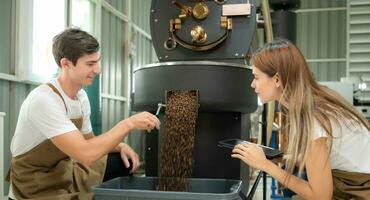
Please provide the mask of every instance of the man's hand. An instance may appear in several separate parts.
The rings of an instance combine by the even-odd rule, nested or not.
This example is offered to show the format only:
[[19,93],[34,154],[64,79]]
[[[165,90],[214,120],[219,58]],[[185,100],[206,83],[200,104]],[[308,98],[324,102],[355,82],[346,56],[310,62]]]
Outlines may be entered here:
[[147,130],[145,131],[150,132],[155,128],[157,128],[159,131],[160,126],[160,122],[158,118],[154,115],[148,112],[143,112],[133,115],[125,120],[128,124],[130,128],[130,130]]
[[122,160],[127,168],[131,167],[130,166],[129,159],[131,159],[132,163],[132,168],[130,171],[130,173],[133,173],[140,165],[139,157],[137,153],[128,145],[124,143],[121,143],[120,146],[120,153]]

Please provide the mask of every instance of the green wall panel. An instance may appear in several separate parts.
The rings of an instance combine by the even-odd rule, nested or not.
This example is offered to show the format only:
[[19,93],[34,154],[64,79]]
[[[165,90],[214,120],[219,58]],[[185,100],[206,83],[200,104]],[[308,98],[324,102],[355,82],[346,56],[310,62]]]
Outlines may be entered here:
[[11,43],[12,21],[12,1],[10,0],[1,0],[0,7],[0,25],[1,29],[0,34],[0,47],[1,45],[0,52],[0,73],[7,73],[7,74],[11,73],[10,66],[11,68],[11,50],[12,48]]

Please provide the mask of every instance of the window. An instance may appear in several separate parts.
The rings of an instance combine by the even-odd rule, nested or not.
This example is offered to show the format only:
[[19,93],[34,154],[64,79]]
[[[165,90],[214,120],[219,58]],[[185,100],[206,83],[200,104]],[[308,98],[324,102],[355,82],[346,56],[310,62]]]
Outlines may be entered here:
[[40,83],[46,82],[55,76],[58,70],[58,66],[56,63],[52,54],[52,41],[53,37],[62,31],[67,27],[67,2],[70,2],[70,26],[77,27],[90,33],[94,33],[94,3],[88,0],[75,0],[71,1],[63,0],[20,0],[17,9],[18,16],[17,23],[17,31],[18,33],[16,43],[17,43],[16,76],[20,78],[20,80],[29,81]]
[[52,55],[52,40],[55,35],[65,29],[66,25],[66,0],[28,0],[26,1],[17,1],[20,3],[17,7],[17,33],[18,31],[16,42],[16,76],[18,76],[20,80],[31,81],[41,83],[48,81],[56,74],[58,68]]
[[32,75],[34,75],[49,79],[57,72],[58,67],[53,57],[52,52],[52,41],[53,37],[59,33],[64,30],[65,26],[66,17],[65,4],[65,0],[34,0],[33,9],[33,30],[32,37],[33,35],[32,44]]
[[94,24],[93,26],[94,18],[94,4],[91,2],[87,0],[74,0],[70,3],[72,3],[71,8],[72,8],[71,13],[71,26],[76,27],[77,27],[92,34],[94,31]]

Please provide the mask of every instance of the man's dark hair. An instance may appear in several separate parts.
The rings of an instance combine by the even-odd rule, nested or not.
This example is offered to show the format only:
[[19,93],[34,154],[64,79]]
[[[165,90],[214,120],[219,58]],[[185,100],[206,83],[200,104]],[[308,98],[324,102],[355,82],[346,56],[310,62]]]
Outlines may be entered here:
[[66,58],[71,61],[75,66],[78,59],[86,54],[91,54],[99,51],[99,44],[97,40],[92,36],[88,33],[79,29],[73,28],[69,28],[54,37],[53,40],[52,53],[53,51],[54,59],[60,68],[60,61],[62,58]]

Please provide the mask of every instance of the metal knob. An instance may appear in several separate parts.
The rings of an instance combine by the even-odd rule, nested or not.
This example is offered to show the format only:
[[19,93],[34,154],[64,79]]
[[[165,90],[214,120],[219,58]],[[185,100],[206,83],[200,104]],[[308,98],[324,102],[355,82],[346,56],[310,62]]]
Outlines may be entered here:
[[202,43],[206,42],[207,38],[207,35],[204,29],[200,26],[196,26],[192,28],[191,32],[192,42],[201,43]]
[[197,3],[194,7],[192,11],[192,13],[194,17],[195,18],[199,20],[205,19],[208,16],[209,12],[208,6],[204,3],[202,2],[198,2],[200,3]]

